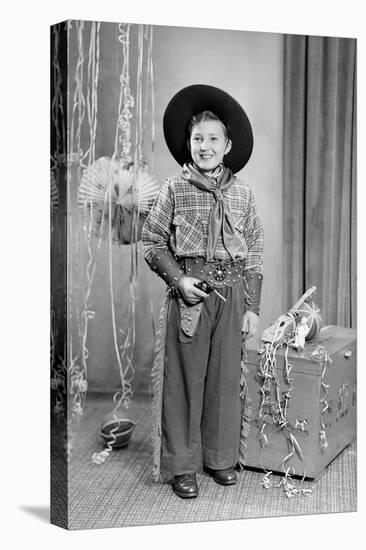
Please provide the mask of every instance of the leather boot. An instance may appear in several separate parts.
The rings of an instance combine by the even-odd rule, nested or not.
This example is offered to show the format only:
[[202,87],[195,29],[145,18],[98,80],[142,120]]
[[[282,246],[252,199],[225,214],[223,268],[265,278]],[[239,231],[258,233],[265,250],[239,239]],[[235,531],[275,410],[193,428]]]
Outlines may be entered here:
[[237,476],[233,466],[228,468],[220,470],[214,470],[210,469],[209,472],[213,478],[216,483],[227,486],[227,485],[231,485],[236,484],[237,480]]
[[198,487],[196,479],[196,474],[194,473],[192,474],[186,474],[175,476],[173,483],[173,491],[181,498],[193,498],[198,496]]

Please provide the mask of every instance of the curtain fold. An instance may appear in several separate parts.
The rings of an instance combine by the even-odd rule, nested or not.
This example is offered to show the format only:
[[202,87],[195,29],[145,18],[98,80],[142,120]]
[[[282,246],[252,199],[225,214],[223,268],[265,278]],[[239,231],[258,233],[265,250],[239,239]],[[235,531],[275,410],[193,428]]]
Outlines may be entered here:
[[316,302],[321,309],[325,324],[335,324],[348,327],[356,327],[356,90],[356,43],[355,39],[285,35],[284,82],[284,267],[284,287],[285,307],[290,307],[309,286],[317,286]]

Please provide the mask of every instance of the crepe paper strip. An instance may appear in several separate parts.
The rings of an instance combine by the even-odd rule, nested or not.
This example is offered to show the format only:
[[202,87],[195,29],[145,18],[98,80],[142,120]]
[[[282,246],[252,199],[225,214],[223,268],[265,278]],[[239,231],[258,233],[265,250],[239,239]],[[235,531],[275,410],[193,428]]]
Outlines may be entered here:
[[130,120],[132,116],[131,110],[134,106],[134,99],[131,93],[130,87],[129,62],[130,28],[130,24],[119,23],[118,27],[119,33],[118,39],[122,46],[123,62],[120,77],[120,91],[117,122],[116,126],[114,156],[117,156],[119,145],[121,145],[120,156],[127,166],[132,162],[132,158],[130,154],[131,150],[131,129]]
[[326,451],[329,447],[326,433],[325,426],[322,419],[324,414],[329,408],[329,404],[327,400],[330,384],[326,384],[324,380],[327,368],[331,366],[332,360],[328,354],[326,349],[323,345],[318,345],[311,355],[311,358],[315,361],[319,362],[322,366],[321,379],[321,389],[323,394],[320,399],[321,412],[320,417],[320,422],[319,441],[322,451]]
[[[78,54],[74,76],[75,86],[71,111],[69,146],[70,152],[67,159],[67,210],[68,234],[75,245],[75,252],[76,262],[73,266],[71,246],[67,248],[68,284],[67,298],[68,308],[69,341],[67,377],[69,381],[69,392],[68,407],[70,413],[68,417],[68,431],[67,460],[70,461],[73,448],[72,444],[80,419],[83,414],[83,409],[86,396],[87,385],[85,367],[83,363],[83,356],[85,352],[83,348],[83,321],[79,310],[78,287],[74,283],[74,276],[78,279],[79,269],[79,233],[75,223],[76,232],[74,236],[74,228],[71,203],[71,184],[73,176],[70,155],[74,155],[78,163],[75,174],[79,177],[80,166],[79,162],[82,156],[81,143],[81,129],[85,113],[85,100],[83,92],[84,56],[84,21],[75,21],[78,49]],[[80,344],[78,352],[74,354],[73,330],[74,321],[77,325]],[[76,311],[75,320],[73,315],[74,299],[76,297]],[[80,365],[80,356],[82,357]]]
[[[92,461],[97,465],[103,464],[109,457],[114,447],[121,447],[128,444],[134,428],[136,424],[128,419],[117,415],[118,405],[117,405],[114,410],[103,419],[100,429],[100,435],[106,443],[106,448],[102,451],[92,454]],[[115,422],[115,426],[113,428],[113,422]]]
[[[115,426],[117,427],[110,429],[109,434],[112,438],[109,442],[108,440],[106,447],[102,451],[98,452],[94,452],[92,456],[92,462],[97,465],[99,465],[104,464],[109,457],[113,449],[113,446],[116,441],[116,433],[118,430],[118,425]],[[116,421],[117,420],[117,416],[115,416]]]
[[88,164],[88,167],[95,161],[95,148],[96,138],[97,118],[98,108],[97,93],[99,77],[100,57],[100,22],[93,22],[91,27],[87,74],[87,86],[86,109],[88,119],[89,133],[89,146],[82,158],[81,165],[84,166],[84,159],[89,155]]
[[[78,50],[74,79],[75,83],[70,114],[69,151],[66,151],[66,131],[61,92],[61,72],[57,63],[58,57],[58,35],[56,36],[54,54],[55,61],[54,70],[55,97],[52,104],[52,119],[56,129],[56,150],[52,152],[52,161],[57,169],[58,163],[63,163],[67,169],[67,189],[69,198],[73,174],[70,168],[76,164],[76,174],[82,168],[88,169],[95,161],[95,148],[98,107],[97,96],[100,58],[99,23],[91,23],[88,57],[84,44],[84,22],[75,22],[75,28]],[[90,216],[88,225],[83,224],[88,248],[87,284],[81,313],[79,309],[79,301],[76,302],[76,316],[72,309],[74,293],[79,293],[78,287],[74,283],[74,274],[72,268],[69,274],[69,285],[70,291],[67,296],[69,332],[69,366],[65,365],[65,377],[55,375],[51,382],[54,392],[59,392],[65,384],[66,376],[70,379],[71,398],[69,404],[71,414],[70,437],[74,436],[73,421],[77,422],[82,415],[87,391],[87,365],[89,354],[87,343],[89,321],[95,317],[95,312],[89,302],[101,241],[100,237],[94,258],[90,239],[95,218],[95,209],[92,201],[89,205]],[[131,321],[123,342],[120,346],[117,337],[117,322],[114,309],[114,300],[113,277],[110,269],[110,294],[112,305],[112,322],[115,350],[120,371],[122,390],[114,395],[114,400],[119,408],[120,404],[127,407],[132,393],[131,382],[134,376],[133,353],[135,342],[135,308],[137,281],[137,246],[133,245],[131,249],[131,267],[129,317]],[[121,24],[119,40],[122,45],[123,55],[119,108],[116,131],[116,143],[114,157],[120,156],[126,160],[131,151],[131,119],[134,101],[129,88],[129,37],[130,25]],[[140,24],[138,42],[137,107],[136,119],[134,176],[133,197],[138,197],[137,214],[133,219],[133,232],[137,236],[139,211],[147,200],[145,196],[149,191],[148,186],[137,187],[137,168],[144,163],[142,152],[143,135],[142,92],[143,28]],[[151,85],[151,101],[153,106],[152,27],[149,27],[148,40],[147,70]],[[81,145],[82,128],[87,116],[89,131],[89,142],[87,150],[83,152]],[[58,414],[66,414],[65,407],[61,395],[57,395],[55,409]],[[77,323],[80,346],[76,351],[72,336],[74,323]],[[70,236],[75,234],[71,216],[71,206],[68,202],[67,209]],[[75,271],[78,275],[79,232],[75,237],[76,255]],[[104,193],[103,204],[110,208],[110,194]],[[52,364],[56,364],[55,351],[51,344]],[[68,250],[67,264],[71,267],[72,253]],[[154,146],[154,126],[152,126],[152,149]],[[74,27],[68,22],[69,32]],[[72,444],[67,450],[70,455],[72,448]],[[111,262],[111,250],[109,246],[109,259]],[[83,92],[87,89],[86,98]]]
[[308,488],[303,488],[302,485],[298,486],[295,485],[287,480],[291,477],[286,475],[282,483],[284,487],[284,491],[286,495],[288,498],[292,498],[299,494],[299,495],[303,495],[307,496],[312,494],[312,490]]
[[[119,24],[119,38],[123,51],[123,65],[120,79],[121,85],[120,90],[118,122],[116,127],[115,150],[108,167],[108,184],[105,188],[103,200],[108,202],[109,244],[109,283],[111,304],[114,347],[120,374],[121,384],[121,390],[115,393],[113,399],[117,404],[115,411],[121,406],[128,408],[132,392],[131,382],[134,376],[133,355],[136,337],[136,310],[135,312],[138,261],[137,238],[139,227],[139,214],[140,206],[145,209],[143,196],[150,192],[150,182],[142,188],[140,167],[143,163],[142,154],[142,71],[143,49],[143,26],[139,25],[138,40],[137,88],[137,104],[134,160],[132,164],[131,149],[131,121],[134,102],[129,86],[129,42],[130,24]],[[134,176],[131,180],[132,188],[132,204],[136,206],[133,212],[133,218],[131,255],[130,298],[128,316],[130,322],[126,333],[119,329],[124,339],[122,345],[118,344],[116,319],[114,303],[114,288],[112,266],[112,214],[112,169],[117,158],[121,158],[122,163],[126,165],[133,164],[132,169],[128,172]],[[102,459],[106,460],[108,455],[104,454]],[[111,451],[112,444],[108,450]]]
[[[75,21],[78,50],[78,54],[74,78],[75,84],[71,114],[69,145],[70,154],[76,154],[76,157],[79,161],[81,150],[81,129],[85,114],[85,100],[83,92],[83,85],[84,63],[85,59],[84,50],[84,21]],[[75,152],[74,147],[76,148],[77,152]]]
[[60,65],[60,57],[59,48],[61,24],[53,26],[54,46],[52,61],[52,66],[53,72],[52,76],[53,80],[53,96],[51,106],[51,117],[55,131],[55,150],[51,152],[52,169],[57,168],[57,165],[60,161],[60,155],[66,155],[67,140],[66,139],[66,121],[61,84],[62,84],[62,73]]
[[[263,465],[263,450],[268,444],[268,439],[265,433],[266,424],[265,417],[270,414],[274,423],[281,428],[287,428],[283,433],[287,439],[290,446],[290,452],[282,459],[282,467],[285,477],[276,487],[283,485],[286,496],[291,498],[298,494],[307,495],[312,493],[311,489],[306,489],[302,486],[306,476],[305,460],[300,446],[294,435],[288,429],[287,409],[293,387],[293,380],[290,376],[292,368],[288,361],[288,341],[283,342],[286,347],[284,357],[284,379],[288,387],[287,391],[282,393],[282,403],[280,396],[280,385],[276,371],[276,355],[278,347],[274,345],[277,334],[276,326],[271,343],[263,342],[264,347],[260,348],[261,356],[258,371],[259,376],[263,379],[261,390],[261,399],[259,417],[262,423],[258,438],[261,444],[260,457],[262,469],[266,471]],[[330,407],[326,399],[330,385],[325,383],[324,378],[327,366],[331,364],[332,360],[323,346],[318,346],[312,355],[312,359],[322,363],[321,386],[323,394],[320,400],[322,414]],[[290,478],[296,473],[292,466],[286,467],[286,464],[296,453],[303,465],[304,473],[300,485],[296,486]],[[321,419],[320,441],[324,450],[328,447],[324,424]],[[267,489],[273,486],[270,477],[273,472],[266,472],[261,484]],[[306,432],[307,420],[296,419],[294,428]],[[271,400],[273,394],[275,398],[275,406]],[[291,333],[287,339],[291,340]]]
[[65,410],[63,402],[64,401],[56,400],[56,403],[54,407],[54,411],[56,415],[59,415],[65,412]]
[[306,419],[302,420],[298,420],[296,417],[295,424],[295,429],[299,429],[304,432],[306,432],[306,426],[308,422]]
[[273,485],[271,479],[270,481],[270,477],[272,473],[272,471],[270,471],[266,473],[261,482],[261,485],[266,489],[268,489],[272,487]]
[[[299,457],[302,463],[304,463],[304,457],[300,446],[297,440],[293,434],[291,433],[290,432],[289,436],[294,449]],[[306,477],[306,471],[304,474],[304,477]]]
[[[128,406],[129,396],[131,390],[127,383],[118,346],[114,300],[112,261],[112,172],[114,159],[118,157],[118,141],[122,143],[121,159],[128,164],[133,160],[130,155],[131,145],[131,132],[130,121],[132,114],[130,110],[134,105],[134,101],[129,88],[129,42],[130,24],[126,24],[120,23],[118,27],[120,33],[117,40],[122,44],[123,56],[123,62],[122,71],[120,77],[120,91],[118,111],[118,119],[116,127],[114,155],[109,165],[109,186],[108,207],[109,237],[108,241],[109,247],[109,281],[112,317],[114,347],[120,375],[121,385],[121,390],[119,404]],[[122,350],[122,354],[126,351],[128,344],[128,339],[129,335],[127,335]],[[132,280],[136,279],[133,271],[131,275]],[[119,139],[119,129],[122,133]]]
[[[121,391],[121,404],[125,403],[128,399],[127,390],[125,382],[125,374],[123,368],[118,346],[117,334],[115,309],[114,300],[114,288],[113,277],[112,256],[113,255],[112,248],[112,232],[110,226],[109,237],[109,256],[108,260],[109,270],[109,280],[110,298],[111,304],[112,324],[113,338],[115,354],[117,361],[119,369],[122,388]],[[112,208],[111,201],[111,195],[109,195],[109,214],[111,215],[111,208]],[[111,224],[111,217],[110,215],[109,220]]]
[[[288,360],[288,346],[286,341],[284,344],[280,344],[273,345],[269,343],[264,343],[264,351],[261,355],[258,371],[259,376],[264,380],[260,391],[261,395],[261,399],[259,413],[259,417],[262,423],[258,438],[260,442],[260,461],[263,469],[266,473],[262,480],[261,485],[267,489],[273,487],[277,488],[283,486],[286,495],[289,499],[298,494],[311,494],[311,490],[302,488],[306,473],[304,457],[300,446],[294,435],[288,431],[289,423],[287,417],[287,410],[293,388],[293,379],[290,377],[292,368]],[[282,432],[288,441],[290,448],[290,452],[282,459],[282,467],[285,477],[278,485],[274,486],[270,478],[272,472],[267,472],[263,466],[263,450],[268,444],[268,438],[265,432],[266,426],[265,417],[271,415],[274,424],[283,430]],[[283,345],[286,346],[284,357],[284,368],[283,370],[284,380],[288,387],[286,392],[281,392],[281,387],[277,372],[276,356],[278,348]],[[300,483],[297,487],[290,478],[296,474],[295,467],[285,465],[296,453],[303,465],[304,474]],[[301,423],[297,420],[296,429],[300,425],[303,431],[305,431],[306,420]],[[272,396],[276,398],[272,402]]]
[[320,443],[323,450],[326,450],[328,447],[328,443],[325,430],[323,429],[319,431]]
[[97,465],[100,465],[104,463],[109,456],[110,455],[110,451],[109,449],[105,449],[102,451],[93,453],[92,458],[92,462]]
[[155,142],[155,107],[154,84],[154,78],[153,55],[152,56],[153,48],[153,26],[149,24],[148,31],[148,44],[147,67],[147,73],[149,78],[148,83],[148,89],[150,90],[151,102],[151,160],[150,164],[151,172],[154,173],[154,164]]
[[[53,27],[54,48],[52,54],[52,63],[53,95],[51,106],[51,117],[55,134],[54,148],[51,152],[51,212],[56,215],[59,204],[58,176],[60,168],[59,157],[66,154],[67,141],[66,136],[66,121],[62,91],[62,73],[60,65],[60,54],[59,49],[60,43],[61,23]],[[60,357],[55,345],[59,325],[57,317],[58,309],[51,308],[50,336],[51,340],[51,368],[52,410],[57,417],[64,416],[66,412],[66,380],[67,376],[66,355],[66,343],[65,347],[65,357]],[[54,276],[63,271],[61,248],[61,232],[58,228],[54,215],[51,219],[51,228],[52,248],[55,252],[58,264],[54,271]],[[58,286],[52,284],[54,304],[60,304],[63,299],[63,287],[62,282],[58,277]]]
[[[89,146],[81,162],[81,165],[88,154],[88,163],[89,167],[95,161],[95,147],[97,123],[98,102],[97,93],[99,77],[100,55],[100,23],[92,22],[91,26],[86,86],[87,86],[86,110],[88,118],[89,130]],[[86,277],[87,283],[84,295],[83,304],[83,309],[81,315],[81,360],[83,368],[85,381],[87,378],[87,361],[89,357],[89,352],[87,346],[88,327],[89,321],[95,318],[95,312],[91,307],[89,303],[90,296],[95,273],[97,260],[101,244],[100,238],[97,245],[95,260],[93,256],[90,240],[92,229],[93,211],[91,207],[91,214],[88,228],[84,222],[83,228],[86,239],[88,258],[86,269]]]

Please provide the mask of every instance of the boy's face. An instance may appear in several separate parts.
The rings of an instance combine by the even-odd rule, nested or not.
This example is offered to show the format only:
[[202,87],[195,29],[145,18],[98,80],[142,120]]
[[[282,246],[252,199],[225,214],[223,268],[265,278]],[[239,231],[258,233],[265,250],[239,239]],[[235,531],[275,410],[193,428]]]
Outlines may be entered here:
[[196,124],[192,129],[191,136],[189,142],[189,147],[193,161],[202,171],[210,171],[214,169],[223,161],[224,155],[228,153],[231,149],[231,141],[227,139],[222,125],[219,121],[213,120],[207,120]]

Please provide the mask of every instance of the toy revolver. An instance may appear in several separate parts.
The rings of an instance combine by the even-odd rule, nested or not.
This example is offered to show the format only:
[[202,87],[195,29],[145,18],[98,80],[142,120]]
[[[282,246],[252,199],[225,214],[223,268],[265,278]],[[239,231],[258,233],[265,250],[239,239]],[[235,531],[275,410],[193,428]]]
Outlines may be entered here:
[[209,294],[212,292],[213,292],[225,302],[226,302],[226,300],[217,290],[207,283],[207,281],[200,281],[199,283],[195,283],[194,286],[199,289],[208,294]]

